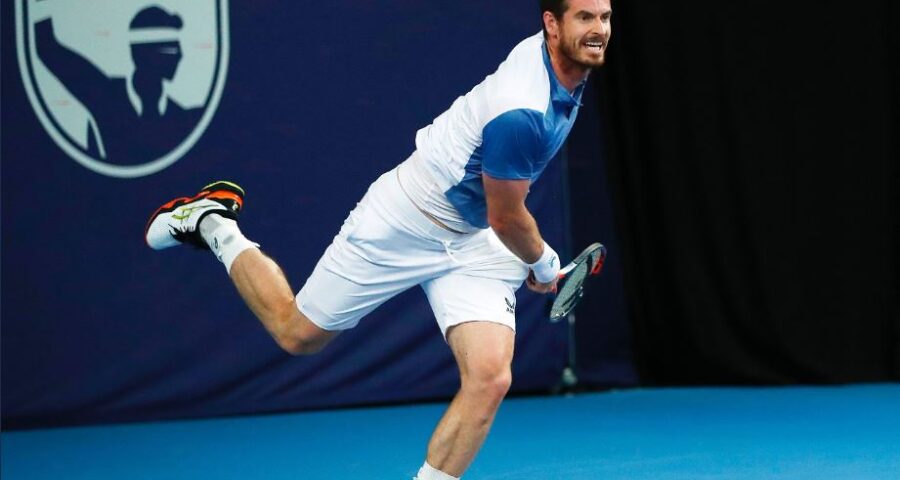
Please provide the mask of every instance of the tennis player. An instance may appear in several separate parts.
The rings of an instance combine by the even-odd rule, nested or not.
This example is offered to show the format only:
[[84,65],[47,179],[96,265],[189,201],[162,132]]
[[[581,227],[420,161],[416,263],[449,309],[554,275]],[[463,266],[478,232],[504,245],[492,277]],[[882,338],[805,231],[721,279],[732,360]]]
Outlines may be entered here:
[[466,471],[485,439],[499,405],[510,387],[515,325],[515,292],[523,282],[533,291],[545,294],[554,288],[559,268],[557,253],[542,239],[536,222],[524,204],[530,188],[565,141],[576,118],[585,81],[591,69],[602,66],[611,31],[610,0],[540,0],[544,30],[520,42],[495,71],[416,135],[416,152],[376,180],[347,219],[296,296],[278,265],[242,234],[236,222],[243,203],[244,190],[232,182],[217,182],[203,188],[196,196],[172,199],[150,217],[145,238],[151,249],[162,249],[186,243],[211,250],[225,267],[243,299],[278,344],[291,355],[316,354],[341,331],[355,327],[364,316],[396,294],[416,285],[423,287],[440,328],[457,361],[462,385],[434,432],[428,446],[426,460],[416,476],[419,480],[459,478]]

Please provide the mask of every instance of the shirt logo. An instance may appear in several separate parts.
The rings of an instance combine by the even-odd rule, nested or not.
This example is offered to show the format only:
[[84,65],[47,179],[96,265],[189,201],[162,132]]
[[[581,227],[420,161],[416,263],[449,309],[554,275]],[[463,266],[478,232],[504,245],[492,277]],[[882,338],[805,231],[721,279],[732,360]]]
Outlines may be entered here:
[[72,159],[96,173],[119,178],[146,176],[166,168],[186,154],[202,135],[211,120],[220,100],[227,70],[229,43],[227,0],[169,0],[163,8],[158,0],[108,0],[76,1],[16,0],[16,33],[19,68],[29,100],[41,124],[55,143]]

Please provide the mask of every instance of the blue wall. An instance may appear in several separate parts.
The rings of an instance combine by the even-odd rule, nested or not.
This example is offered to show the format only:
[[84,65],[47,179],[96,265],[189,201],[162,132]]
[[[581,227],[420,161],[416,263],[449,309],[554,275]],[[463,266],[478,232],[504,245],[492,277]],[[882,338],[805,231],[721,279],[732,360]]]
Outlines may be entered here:
[[[177,162],[152,175],[119,179],[89,170],[67,155],[41,124],[25,91],[17,55],[14,4],[33,1],[2,2],[2,355],[3,423],[8,427],[217,415],[450,397],[458,386],[456,370],[421,291],[417,288],[388,303],[315,357],[295,359],[280,351],[239,299],[221,266],[211,255],[182,248],[154,253],[143,244],[142,231],[149,214],[168,197],[193,191],[212,179],[238,180],[248,192],[241,228],[281,264],[296,290],[370,182],[414,150],[414,133],[494,69],[516,43],[539,29],[538,8],[515,1],[489,2],[348,1],[314,2],[275,0],[230,3],[227,70],[219,104],[199,139]],[[542,389],[554,386],[566,361],[567,327],[544,321],[546,299],[521,290],[513,391]],[[534,188],[530,203],[549,242],[564,246],[562,179],[557,161]],[[123,26],[94,31],[99,48]],[[179,2],[172,0],[158,3],[176,11]],[[201,42],[181,48],[210,49]]]

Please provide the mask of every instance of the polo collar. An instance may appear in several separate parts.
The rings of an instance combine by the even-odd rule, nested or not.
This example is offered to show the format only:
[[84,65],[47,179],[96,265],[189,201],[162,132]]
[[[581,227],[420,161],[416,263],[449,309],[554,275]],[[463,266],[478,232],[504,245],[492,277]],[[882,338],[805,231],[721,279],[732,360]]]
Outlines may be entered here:
[[584,87],[586,83],[586,79],[581,81],[571,93],[560,83],[554,70],[551,62],[546,41],[542,42],[542,51],[545,68],[547,69],[551,85],[551,98],[553,102],[571,106],[582,106],[580,101]]

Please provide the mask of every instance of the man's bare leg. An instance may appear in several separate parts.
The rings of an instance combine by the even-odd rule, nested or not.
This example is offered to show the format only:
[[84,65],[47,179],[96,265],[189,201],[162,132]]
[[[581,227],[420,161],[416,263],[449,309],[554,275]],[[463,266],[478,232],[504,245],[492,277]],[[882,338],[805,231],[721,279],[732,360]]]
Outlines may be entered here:
[[298,310],[293,292],[280,267],[270,258],[256,248],[250,248],[240,253],[232,264],[229,274],[244,301],[279,345],[288,352],[295,355],[317,353],[339,332],[325,330],[317,326]]
[[318,327],[300,312],[294,302],[294,295],[282,271],[273,260],[267,257],[258,249],[258,245],[245,237],[237,225],[237,215],[243,207],[244,190],[237,184],[227,181],[216,181],[204,187],[193,197],[178,197],[162,205],[151,216],[144,232],[147,245],[157,251],[186,243],[203,248],[208,248],[225,267],[243,299],[280,346],[292,354],[307,354],[319,351],[338,334]]
[[475,321],[451,327],[448,333],[448,340],[459,367],[461,378],[461,387],[437,427],[429,443],[426,462],[437,470],[459,478],[469,466],[485,440],[500,404],[511,384],[511,364],[514,347],[514,333],[510,328],[496,323]]

